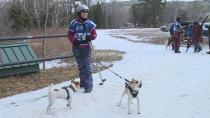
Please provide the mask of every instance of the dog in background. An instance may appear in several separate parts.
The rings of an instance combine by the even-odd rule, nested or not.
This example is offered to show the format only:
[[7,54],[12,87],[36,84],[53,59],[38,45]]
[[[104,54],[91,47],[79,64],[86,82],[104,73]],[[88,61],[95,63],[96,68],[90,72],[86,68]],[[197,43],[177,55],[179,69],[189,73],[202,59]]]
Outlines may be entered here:
[[125,83],[125,88],[123,92],[119,103],[118,106],[120,106],[122,102],[124,95],[127,94],[128,96],[128,114],[131,114],[130,106],[132,102],[132,98],[135,98],[137,101],[137,106],[138,112],[136,113],[140,114],[140,110],[139,99],[139,89],[141,88],[142,84],[142,82],[137,80],[132,79],[132,81],[128,82]]
[[80,89],[80,84],[79,82],[71,81],[70,85],[65,87],[63,87],[59,89],[53,89],[53,85],[50,85],[49,89],[48,96],[49,103],[47,109],[47,113],[49,113],[51,109],[51,108],[54,103],[56,99],[62,99],[67,100],[67,108],[68,106],[70,110],[71,109],[71,105],[72,101],[73,93]]

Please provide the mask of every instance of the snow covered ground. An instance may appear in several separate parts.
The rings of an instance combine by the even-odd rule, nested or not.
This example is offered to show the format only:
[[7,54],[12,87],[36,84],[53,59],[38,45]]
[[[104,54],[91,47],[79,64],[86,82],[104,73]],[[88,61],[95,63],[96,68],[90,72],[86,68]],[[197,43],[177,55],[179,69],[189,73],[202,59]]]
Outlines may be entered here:
[[[65,67],[69,66],[68,63],[62,62],[59,58],[58,60],[48,61],[45,62],[46,65],[45,66],[46,69],[57,67]],[[43,69],[43,63],[40,63],[39,66],[40,69]]]
[[[131,80],[133,78],[142,80],[143,84],[140,94],[140,104],[141,114],[137,114],[136,101],[133,101],[132,110],[132,114],[127,114],[127,101],[125,97],[121,107],[116,106],[119,101],[124,85],[124,81],[116,76],[108,70],[102,72],[103,77],[107,79],[103,86],[97,85],[100,81],[98,74],[94,74],[94,89],[92,93],[86,94],[79,92],[74,94],[72,110],[65,108],[66,102],[62,100],[58,100],[54,106],[52,114],[48,115],[46,112],[46,108],[48,104],[47,96],[48,89],[47,87],[42,89],[17,95],[1,99],[0,100],[0,118],[68,118],[143,118],[206,118],[210,116],[210,91],[210,69],[209,64],[210,56],[204,53],[208,50],[204,49],[201,53],[193,53],[192,48],[186,54],[183,46],[180,54],[176,54],[169,50],[166,51],[164,45],[156,45],[137,43],[133,43],[126,40],[116,39],[108,35],[115,30],[98,30],[98,39],[93,42],[97,49],[113,49],[125,51],[126,53],[121,61],[113,62],[114,66],[110,69],[116,72],[120,75]],[[65,82],[54,86],[57,88],[68,85],[69,82]]]

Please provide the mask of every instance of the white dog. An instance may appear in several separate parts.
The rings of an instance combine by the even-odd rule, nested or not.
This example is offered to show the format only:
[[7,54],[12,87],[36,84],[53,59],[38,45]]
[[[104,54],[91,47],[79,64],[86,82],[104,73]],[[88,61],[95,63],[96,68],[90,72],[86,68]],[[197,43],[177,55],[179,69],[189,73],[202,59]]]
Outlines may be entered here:
[[130,106],[132,102],[132,98],[136,98],[137,102],[137,106],[138,112],[136,113],[140,114],[139,101],[139,89],[141,88],[142,84],[142,82],[137,80],[132,79],[132,81],[124,84],[126,84],[126,85],[122,95],[119,103],[118,106],[120,106],[124,96],[126,93],[128,96],[128,114],[131,114]]
[[80,87],[80,83],[78,82],[76,82],[72,81],[69,86],[65,87],[63,87],[60,89],[53,89],[52,86],[53,86],[52,84],[49,88],[48,98],[49,102],[47,109],[47,113],[49,113],[51,109],[52,106],[57,98],[67,100],[67,108],[68,106],[70,110],[71,109],[71,105],[73,94],[73,92],[77,91]]

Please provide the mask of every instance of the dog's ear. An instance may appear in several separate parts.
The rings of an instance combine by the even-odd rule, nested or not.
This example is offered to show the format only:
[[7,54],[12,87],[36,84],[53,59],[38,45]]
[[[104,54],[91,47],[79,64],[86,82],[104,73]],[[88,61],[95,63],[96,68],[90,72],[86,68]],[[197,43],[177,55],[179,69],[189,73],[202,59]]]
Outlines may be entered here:
[[139,83],[139,81],[137,80],[134,81],[137,83]]
[[143,87],[142,86],[142,83],[139,83],[139,88]]
[[134,79],[133,77],[131,82],[135,81],[134,80]]
[[142,82],[143,81],[139,80],[139,88],[143,87],[142,86]]
[[73,80],[72,78],[71,83],[74,83],[74,79]]

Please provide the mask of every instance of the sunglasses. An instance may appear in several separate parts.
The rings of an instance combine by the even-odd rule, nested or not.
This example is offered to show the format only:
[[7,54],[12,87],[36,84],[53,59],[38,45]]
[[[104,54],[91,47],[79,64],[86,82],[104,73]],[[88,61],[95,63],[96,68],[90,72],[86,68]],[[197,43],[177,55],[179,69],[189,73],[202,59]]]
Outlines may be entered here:
[[80,12],[84,13],[88,13],[89,11],[86,9],[81,10]]

